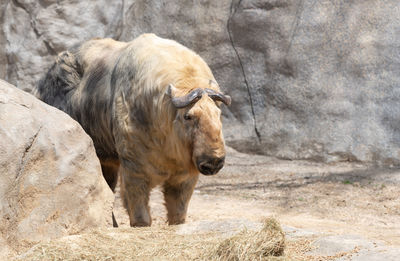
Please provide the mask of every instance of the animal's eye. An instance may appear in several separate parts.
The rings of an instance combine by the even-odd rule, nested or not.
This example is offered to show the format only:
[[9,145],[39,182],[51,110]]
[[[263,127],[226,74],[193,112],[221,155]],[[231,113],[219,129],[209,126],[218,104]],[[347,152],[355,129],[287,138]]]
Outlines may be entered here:
[[190,114],[186,113],[185,115],[184,113],[184,119],[190,121],[188,120],[192,120],[192,116]]

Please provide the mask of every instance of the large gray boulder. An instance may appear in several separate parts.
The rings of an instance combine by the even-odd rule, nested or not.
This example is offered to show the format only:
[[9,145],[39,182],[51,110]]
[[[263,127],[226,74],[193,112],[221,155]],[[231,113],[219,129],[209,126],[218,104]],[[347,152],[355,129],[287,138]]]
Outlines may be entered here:
[[360,161],[388,165],[400,165],[400,90],[400,54],[398,50],[400,43],[400,4],[399,0],[337,1],[294,0],[278,1],[266,0],[170,1],[121,0],[108,4],[106,0],[82,1],[49,1],[7,0],[0,5],[3,10],[0,14],[0,66],[0,77],[4,77],[21,88],[35,83],[48,67],[55,53],[70,47],[77,42],[94,37],[112,37],[116,39],[127,41],[145,32],[153,32],[161,36],[174,39],[195,50],[208,62],[223,90],[233,97],[233,105],[224,111],[225,133],[227,144],[241,151],[260,153],[288,159],[308,159],[322,161]]
[[79,124],[64,113],[38,100],[34,97],[1,80],[0,81],[0,259],[4,261],[7,255],[24,250],[40,241],[78,233],[95,227],[110,226],[114,196],[102,176],[100,164],[97,158],[92,141]]

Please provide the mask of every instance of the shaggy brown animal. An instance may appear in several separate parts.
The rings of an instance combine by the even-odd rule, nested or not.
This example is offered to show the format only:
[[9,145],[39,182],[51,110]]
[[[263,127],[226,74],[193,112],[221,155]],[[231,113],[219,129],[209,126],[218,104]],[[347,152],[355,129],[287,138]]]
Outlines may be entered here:
[[179,224],[184,222],[189,201],[198,178],[199,172],[205,175],[214,175],[223,167],[225,155],[224,141],[222,131],[220,103],[230,104],[230,97],[221,93],[211,71],[207,65],[197,54],[174,41],[160,38],[152,34],[145,34],[128,43],[105,39],[91,40],[58,55],[56,62],[40,82],[35,90],[37,97],[69,114],[80,123],[93,140],[102,168],[103,174],[111,188],[114,190],[119,172],[122,197],[129,214],[131,226],[147,226],[152,224],[148,205],[150,189],[162,184],[169,224]]

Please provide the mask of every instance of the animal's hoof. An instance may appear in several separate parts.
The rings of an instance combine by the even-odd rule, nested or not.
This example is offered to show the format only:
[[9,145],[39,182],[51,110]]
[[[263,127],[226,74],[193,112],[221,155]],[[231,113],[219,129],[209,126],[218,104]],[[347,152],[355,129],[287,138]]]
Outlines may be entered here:
[[168,221],[168,225],[175,225],[184,224],[185,222],[184,218],[183,220],[178,220]]
[[132,224],[131,222],[130,226],[133,227],[144,227],[151,226],[151,224],[146,222],[140,221],[141,222],[136,222]]

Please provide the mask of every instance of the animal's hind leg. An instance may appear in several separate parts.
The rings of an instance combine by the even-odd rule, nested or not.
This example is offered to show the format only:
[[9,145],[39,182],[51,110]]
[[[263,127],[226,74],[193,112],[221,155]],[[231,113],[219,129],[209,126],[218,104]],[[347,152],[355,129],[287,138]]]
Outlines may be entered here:
[[168,215],[168,221],[169,225],[181,224],[185,222],[188,205],[189,202],[198,179],[198,174],[197,176],[192,177],[181,183],[176,184],[172,181],[168,181],[164,183],[163,190],[165,200],[165,204],[167,209]]
[[115,191],[115,188],[117,184],[118,179],[119,161],[115,160],[104,160],[100,162],[102,163],[101,164],[103,176],[105,179],[107,183],[113,192]]
[[[115,192],[115,188],[118,180],[119,160],[100,160],[102,169],[103,176],[108,184],[112,191]],[[118,224],[115,218],[114,213],[113,211],[112,213],[112,217],[113,227],[118,227]]]
[[125,168],[121,167],[120,173],[121,177],[121,195],[124,204],[128,212],[130,219],[130,226],[151,226],[151,219],[149,205],[148,206],[149,200],[150,190],[149,183],[141,177],[136,176]]

